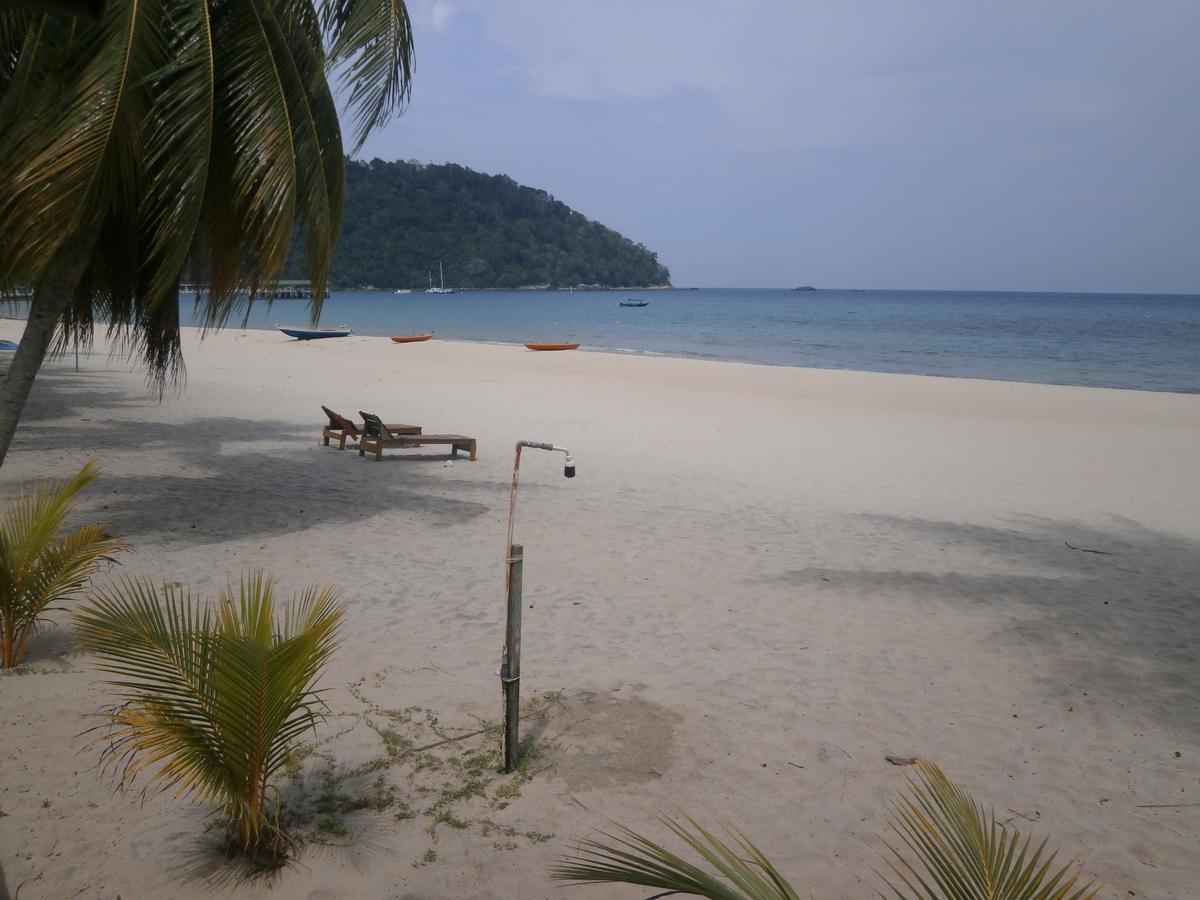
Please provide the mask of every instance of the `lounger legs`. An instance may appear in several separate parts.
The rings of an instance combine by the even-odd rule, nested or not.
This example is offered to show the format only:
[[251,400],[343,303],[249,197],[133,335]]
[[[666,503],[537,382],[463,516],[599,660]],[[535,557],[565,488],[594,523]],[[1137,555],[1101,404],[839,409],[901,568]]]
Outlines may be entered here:
[[337,432],[331,433],[328,429],[324,430],[322,435],[323,445],[327,447],[330,446],[330,438],[336,435],[339,440],[339,449],[344,450],[346,446],[346,442],[348,435],[344,432]]
[[[359,440],[358,448],[360,457],[365,456],[367,452],[373,453],[376,461],[382,461],[384,448],[388,446],[413,447],[422,445],[419,436],[414,436],[412,444],[407,444],[401,441],[392,442],[374,441],[365,436]],[[471,462],[476,460],[476,442],[473,438],[454,441],[446,440],[438,440],[430,441],[431,444],[447,444],[451,447],[450,454],[451,458],[458,458],[460,449],[467,453]]]

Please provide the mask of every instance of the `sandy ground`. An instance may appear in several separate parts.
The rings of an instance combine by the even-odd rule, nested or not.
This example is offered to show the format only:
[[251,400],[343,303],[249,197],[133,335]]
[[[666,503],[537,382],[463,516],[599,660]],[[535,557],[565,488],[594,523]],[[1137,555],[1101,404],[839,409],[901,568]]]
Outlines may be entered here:
[[[222,858],[207,810],[159,793],[117,792],[82,734],[109,695],[62,624],[40,636],[20,673],[0,677],[0,867],[19,897],[643,897],[650,891],[555,887],[547,870],[573,840],[617,820],[662,834],[653,815],[678,810],[743,826],[799,886],[820,898],[872,896],[888,802],[912,770],[890,766],[885,755],[930,756],[1004,820],[1052,837],[1115,897],[1196,897],[1200,876],[1200,396],[780,368],[439,342],[398,347],[376,337],[298,344],[269,332],[186,336],[187,391],[160,404],[145,394],[141,373],[102,354],[45,369],[0,479],[4,494],[37,477],[68,474],[95,456],[106,470],[78,516],[103,519],[135,547],[123,570],[183,583],[209,596],[247,567],[266,566],[290,593],[316,581],[338,584],[348,607],[346,641],[324,680],[331,714],[295,775],[279,784],[305,849],[282,871],[253,877]],[[520,777],[497,776],[494,732],[407,754],[387,749],[431,744],[494,724],[501,713],[497,667],[504,612],[503,548],[513,444],[520,438],[567,444],[577,454],[578,478],[563,479],[560,458],[530,451],[524,461],[516,538],[526,546],[524,660],[528,763]],[[390,452],[381,463],[319,445],[320,405],[479,437],[479,461],[453,463],[435,450]]]

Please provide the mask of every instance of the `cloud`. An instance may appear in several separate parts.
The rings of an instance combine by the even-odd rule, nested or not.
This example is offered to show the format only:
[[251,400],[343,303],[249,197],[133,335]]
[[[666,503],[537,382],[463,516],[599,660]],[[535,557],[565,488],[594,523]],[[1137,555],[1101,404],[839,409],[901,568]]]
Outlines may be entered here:
[[777,0],[411,0],[421,66],[409,114],[370,143],[369,151],[385,156],[456,160],[549,189],[569,203],[662,251],[681,283],[746,283],[748,271],[761,283],[791,283],[801,254],[806,280],[821,283],[1011,286],[1018,272],[1025,286],[1196,287],[1200,265],[1191,245],[1200,226],[1200,182],[1191,175],[1200,146],[1200,118],[1192,114],[1200,88],[1200,2],[1163,0],[1133,7],[1124,0],[1064,0],[1055,4],[965,4],[958,0],[849,0],[845,3]]
[[464,0],[481,23],[485,38],[508,57],[508,74],[532,97],[578,103],[665,103],[691,95],[720,110],[711,127],[725,139],[785,150],[899,142],[912,146],[1004,139],[1027,127],[1055,127],[1056,115],[1090,118],[1116,115],[1131,102],[1145,73],[1127,57],[1131,17],[1138,20],[1136,42],[1169,53],[1195,49],[1196,41],[1179,39],[1180,19],[1200,20],[1185,4],[1166,2],[1154,12],[1130,11],[1114,0],[1064,4],[1057,10],[1013,4],[980,6],[947,0],[900,4],[870,0],[841,4],[770,0],[611,0],[601,3],[572,0]]
[[457,11],[454,5],[448,0],[435,0],[430,11],[430,20],[433,28],[439,31],[445,30],[448,26],[451,19]]

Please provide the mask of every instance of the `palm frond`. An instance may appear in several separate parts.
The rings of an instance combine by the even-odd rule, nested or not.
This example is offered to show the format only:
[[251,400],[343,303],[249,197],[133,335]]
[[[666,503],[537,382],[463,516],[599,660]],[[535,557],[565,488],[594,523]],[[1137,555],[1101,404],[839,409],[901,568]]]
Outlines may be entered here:
[[310,316],[316,322],[342,218],[344,147],[329,78],[341,75],[359,141],[403,107],[410,93],[413,52],[411,23],[403,0],[110,0],[105,18],[99,22],[0,8],[0,126],[5,152],[0,155],[0,285],[33,284],[39,308],[52,312],[61,325],[54,351],[90,345],[96,324],[107,324],[115,353],[141,358],[159,395],[182,378],[177,288],[185,277],[205,287],[196,305],[203,327],[220,327],[272,291],[285,265],[289,245],[299,234],[314,288]]
[[342,611],[332,589],[311,589],[280,609],[270,577],[256,573],[243,577],[236,598],[230,589],[222,594],[215,609],[168,584],[159,589],[147,581],[128,580],[100,593],[75,617],[83,645],[97,655],[119,697],[119,705],[107,714],[110,726],[102,759],[119,768],[122,786],[146,772],[151,782],[204,803],[219,803],[227,819],[231,841],[244,850],[255,850],[265,839],[276,850],[289,840],[274,822],[267,803],[268,785],[303,733],[315,727],[322,715],[314,684],[337,644]]
[[150,48],[156,40],[157,26],[142,8],[152,0],[120,0],[100,24],[63,23],[48,16],[36,47],[31,49],[34,71],[18,105],[4,111],[7,151],[0,163],[0,230],[6,234],[4,245],[14,254],[1,265],[36,279],[66,237],[98,218],[105,203],[111,203],[135,189],[133,139],[121,112],[137,96],[136,83],[156,55]]
[[1047,853],[1048,837],[1034,847],[1032,839],[996,821],[994,814],[972,799],[963,789],[953,784],[937,766],[927,760],[920,760],[918,780],[909,779],[908,794],[897,798],[888,826],[912,858],[888,842],[888,866],[910,894],[905,894],[888,880],[887,886],[899,897],[932,898],[948,897],[960,900],[1083,900],[1096,896],[1099,889],[1090,883],[1079,885],[1079,876],[1071,874],[1072,862],[1055,867],[1057,852]]
[[279,20],[269,0],[254,0],[265,34],[275,56],[293,130],[293,146],[296,156],[297,222],[305,235],[313,298],[313,320],[317,317],[326,286],[327,272],[340,224],[341,188],[344,176],[337,111],[325,79],[320,45],[313,45],[301,22],[291,19]]
[[697,866],[653,840],[622,826],[616,834],[602,833],[607,840],[586,839],[580,842],[575,853],[562,859],[552,872],[554,878],[575,883],[627,883],[720,900],[799,900],[799,895],[760,850],[742,833],[731,826],[728,830],[733,842],[732,846],[685,816],[683,822],[663,817],[659,821],[709,864],[713,872]]
[[295,221],[298,172],[294,128],[278,60],[257,2],[220,5],[212,11],[214,66],[217,77],[214,84],[214,126],[211,173],[202,211],[203,233],[209,290],[204,307],[204,325],[220,328],[236,311],[247,310],[262,290],[276,280],[284,264]]
[[101,524],[87,525],[65,536],[60,534],[64,521],[73,508],[79,493],[99,477],[99,467],[90,461],[71,479],[42,484],[33,490],[21,493],[0,515],[0,667],[11,667],[20,663],[27,639],[34,633],[52,605],[83,589],[102,563],[126,547],[122,542],[108,535]]
[[144,139],[144,166],[156,176],[149,180],[139,206],[140,229],[147,243],[143,268],[149,298],[156,302],[177,301],[175,289],[193,243],[209,173],[214,127],[214,52],[207,0],[180,0],[165,5],[170,27],[169,63],[156,70],[149,86],[155,96],[148,111]]
[[405,4],[400,0],[330,0],[324,8],[324,24],[330,40],[329,66],[342,69],[342,83],[349,91],[348,105],[357,124],[353,152],[358,151],[371,131],[402,109],[410,96],[413,65],[413,45],[411,24]]
[[15,73],[19,59],[32,25],[37,15],[31,11],[18,9],[0,8],[0,98],[4,95]]
[[[901,848],[886,844],[891,855],[887,862],[900,886],[883,879],[891,893],[878,896],[898,900],[1092,900],[1100,889],[1071,874],[1072,862],[1055,868],[1056,852],[1047,853],[1048,838],[1037,844],[1001,823],[927,760],[920,760],[919,779],[908,783],[908,794],[897,798],[889,826],[900,840]],[[798,894],[764,854],[741,831],[728,827],[733,843],[723,841],[686,816],[682,822],[665,818],[659,820],[709,867],[704,869],[647,837],[622,826],[617,834],[602,833],[607,840],[587,839],[579,843],[576,852],[562,858],[552,872],[554,878],[576,883],[627,883],[720,900],[798,900]]]

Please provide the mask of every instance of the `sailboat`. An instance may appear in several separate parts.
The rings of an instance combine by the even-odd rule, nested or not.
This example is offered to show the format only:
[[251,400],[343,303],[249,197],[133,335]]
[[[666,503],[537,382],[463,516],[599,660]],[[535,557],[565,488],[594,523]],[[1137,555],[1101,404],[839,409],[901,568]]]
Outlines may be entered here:
[[430,271],[430,285],[427,291],[428,293],[443,294],[452,294],[456,292],[454,288],[446,288],[444,284],[444,275],[442,267],[442,263],[439,259],[439,276],[440,286],[436,288],[432,286],[432,279]]

